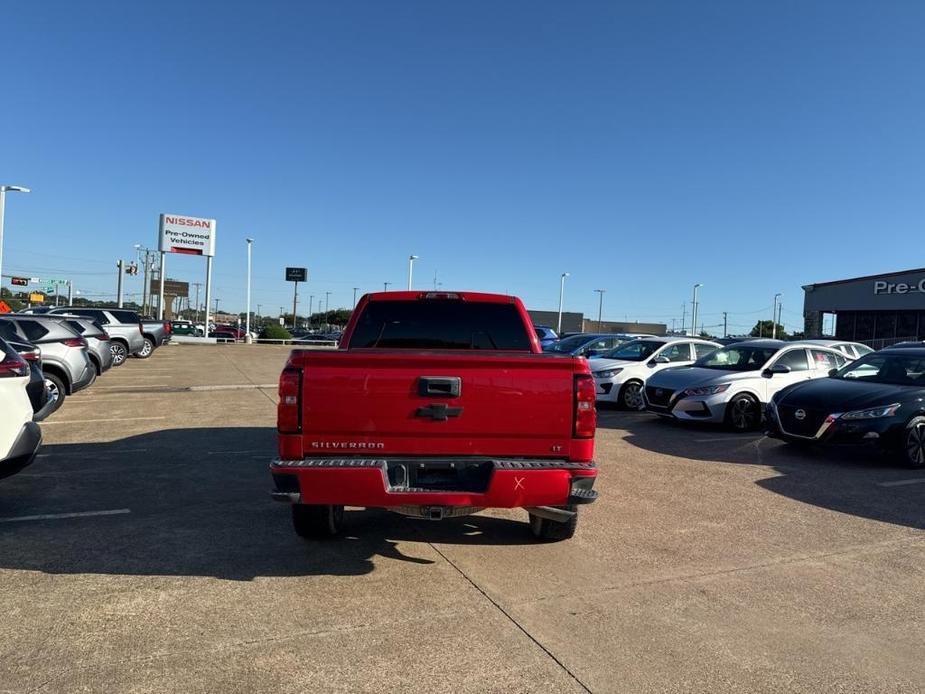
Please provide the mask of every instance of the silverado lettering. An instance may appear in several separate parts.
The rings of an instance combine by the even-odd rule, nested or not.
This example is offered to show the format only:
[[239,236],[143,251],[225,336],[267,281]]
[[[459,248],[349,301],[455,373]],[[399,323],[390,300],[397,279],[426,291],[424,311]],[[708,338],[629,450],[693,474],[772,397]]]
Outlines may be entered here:
[[384,449],[385,445],[384,443],[350,442],[325,442],[313,441],[310,446],[315,449]]
[[486,508],[525,508],[533,535],[544,540],[563,540],[574,535],[580,505],[594,502],[597,470],[593,458],[596,421],[594,384],[586,358],[542,352],[527,312],[518,298],[508,296],[465,292],[383,292],[361,297],[336,351],[293,350],[280,377],[277,426],[279,459],[271,464],[275,500],[291,503],[294,528],[300,536],[335,536],[341,528],[345,506],[382,508],[409,516],[436,520],[479,512]]

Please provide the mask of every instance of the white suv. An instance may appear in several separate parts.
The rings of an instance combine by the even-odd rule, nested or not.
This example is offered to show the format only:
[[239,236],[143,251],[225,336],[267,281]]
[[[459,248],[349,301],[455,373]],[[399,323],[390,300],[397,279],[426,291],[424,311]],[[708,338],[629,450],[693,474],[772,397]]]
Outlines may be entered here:
[[686,366],[720,348],[720,344],[704,340],[681,337],[650,337],[631,341],[617,347],[605,354],[588,360],[596,386],[596,397],[599,402],[611,402],[631,410],[642,410],[645,405],[642,393],[645,382],[652,374],[670,367]]
[[651,377],[646,384],[645,393],[646,407],[650,412],[679,420],[722,423],[737,431],[746,431],[756,428],[761,422],[764,407],[774,394],[785,387],[806,380],[828,376],[832,369],[839,368],[850,360],[841,351],[814,344],[784,342],[776,340],[751,340],[726,346],[699,360],[692,366],[664,371]]
[[33,409],[27,393],[26,388],[30,380],[30,365],[9,345],[0,337],[0,401],[3,413],[0,417],[0,478],[14,474],[33,461],[41,441],[41,430],[33,420]]

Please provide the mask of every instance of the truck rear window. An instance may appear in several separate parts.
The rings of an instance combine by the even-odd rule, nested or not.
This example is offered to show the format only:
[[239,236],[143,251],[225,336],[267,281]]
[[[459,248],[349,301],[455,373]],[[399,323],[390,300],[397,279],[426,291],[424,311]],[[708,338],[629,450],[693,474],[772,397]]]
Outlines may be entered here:
[[368,303],[359,318],[350,342],[349,348],[395,348],[476,350],[532,351],[528,332],[515,305],[451,300],[418,300],[414,301],[372,301]]

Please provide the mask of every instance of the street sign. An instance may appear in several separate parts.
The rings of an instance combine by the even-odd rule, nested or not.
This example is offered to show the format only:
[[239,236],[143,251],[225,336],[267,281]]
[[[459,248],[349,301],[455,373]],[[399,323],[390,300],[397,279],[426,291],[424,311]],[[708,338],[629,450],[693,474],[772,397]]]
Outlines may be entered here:
[[307,268],[291,267],[286,267],[285,272],[285,277],[286,281],[299,282],[307,282]]
[[[165,279],[164,284],[164,292],[165,296],[180,297],[189,297],[189,283],[175,280]],[[159,278],[152,278],[150,282],[150,290],[153,295],[159,293],[160,283]]]
[[159,228],[159,250],[163,253],[174,253],[209,256],[215,256],[216,220],[197,218],[168,214],[161,214]]
[[4,301],[0,299],[0,314],[12,313],[12,308]]
[[29,301],[32,303],[41,303],[45,301],[45,295],[33,291],[30,295]]

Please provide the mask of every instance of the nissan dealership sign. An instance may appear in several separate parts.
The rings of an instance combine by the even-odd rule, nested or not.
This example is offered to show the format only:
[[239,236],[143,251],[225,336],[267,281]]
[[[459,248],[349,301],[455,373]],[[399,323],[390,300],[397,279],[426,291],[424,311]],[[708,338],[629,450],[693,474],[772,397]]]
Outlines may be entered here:
[[161,214],[159,229],[159,250],[163,253],[175,253],[207,256],[211,257],[215,255],[216,220],[189,217],[185,216],[168,214]]

